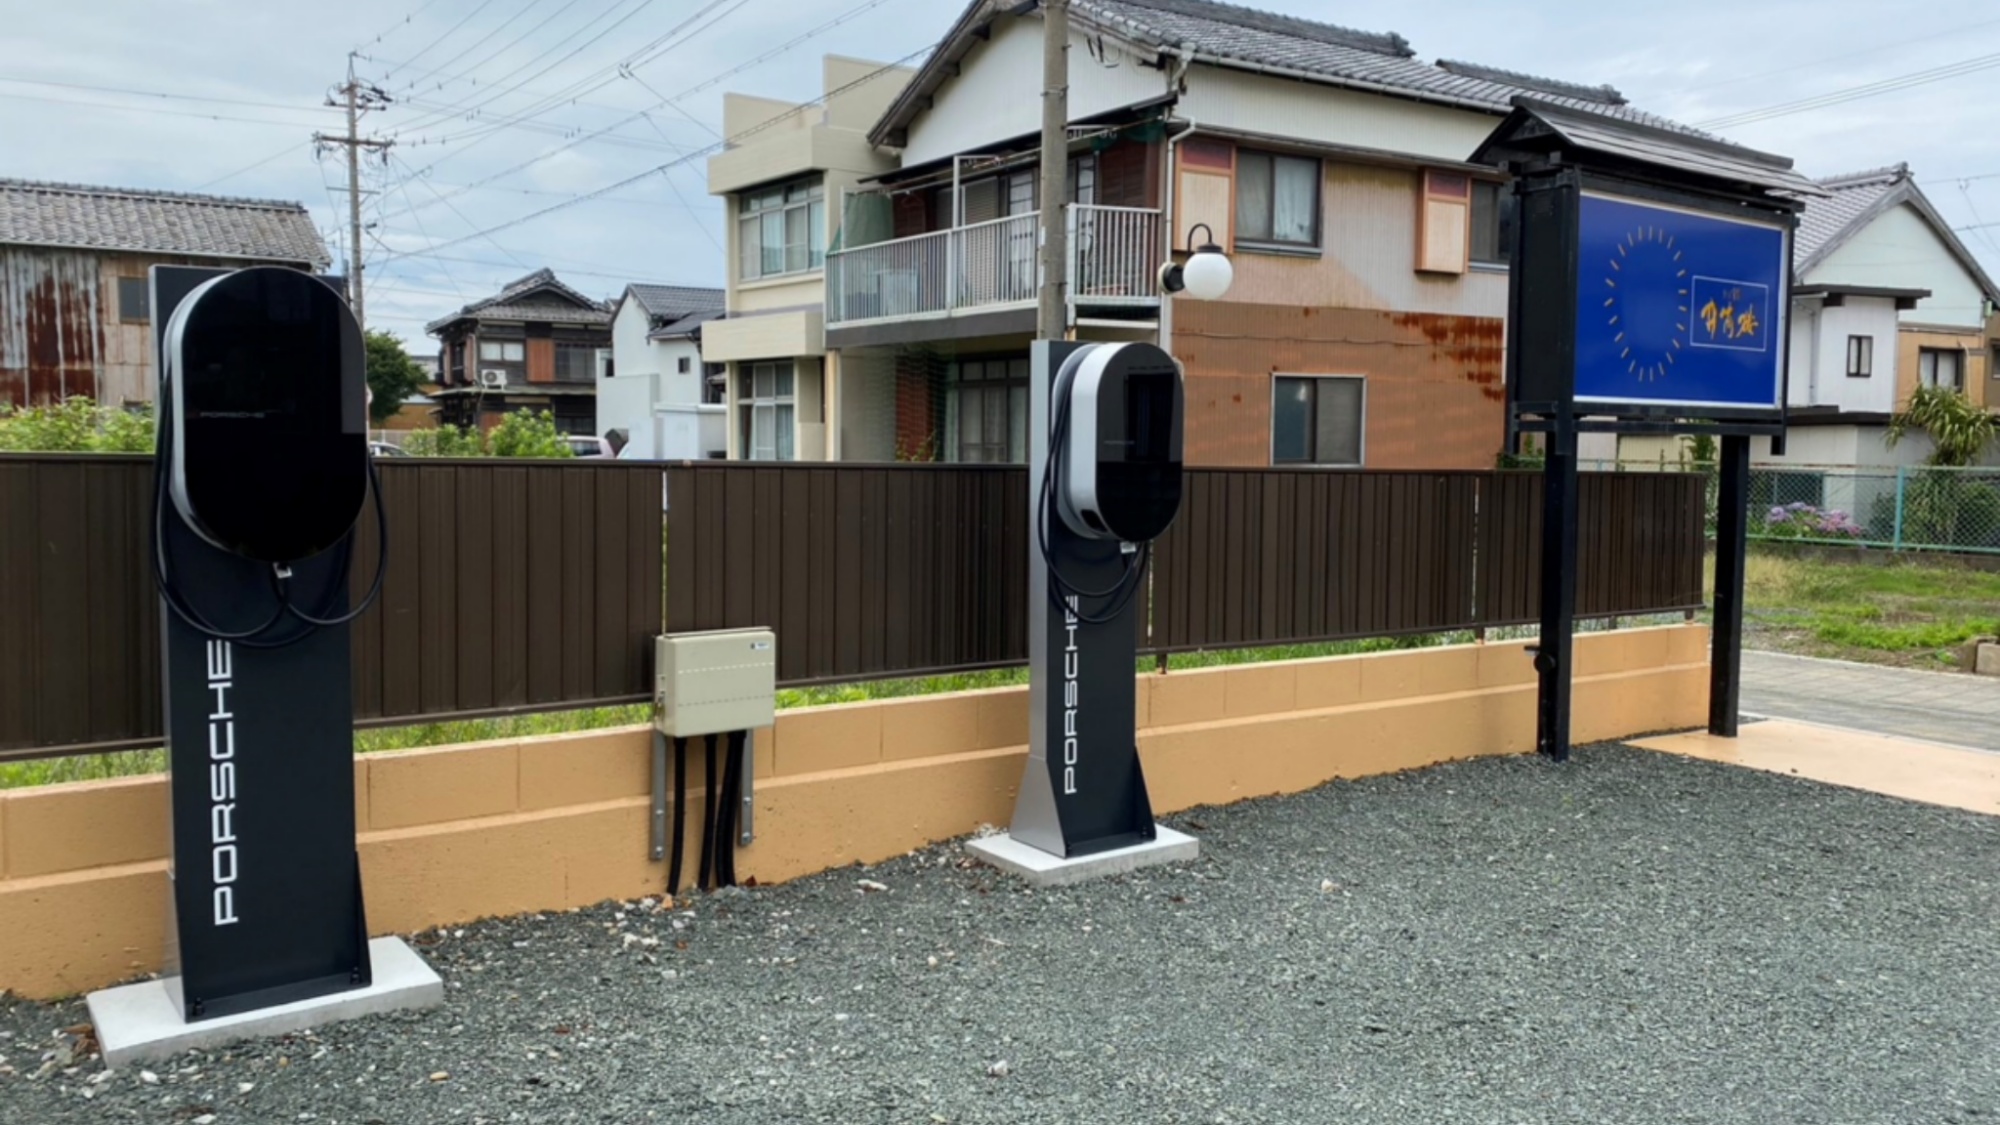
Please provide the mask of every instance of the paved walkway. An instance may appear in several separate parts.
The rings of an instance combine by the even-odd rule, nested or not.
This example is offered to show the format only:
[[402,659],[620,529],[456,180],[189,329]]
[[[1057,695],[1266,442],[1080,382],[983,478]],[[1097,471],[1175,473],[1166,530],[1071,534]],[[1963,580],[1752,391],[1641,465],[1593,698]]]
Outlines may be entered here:
[[1634,741],[1635,746],[1878,793],[1924,803],[2000,816],[2000,756],[1983,750],[1954,748],[1887,735],[1775,719],[1743,725],[1737,739],[1718,738],[1703,731]]
[[1744,657],[1741,707],[1745,713],[1792,719],[2000,752],[2000,679],[1874,666],[1746,650]]

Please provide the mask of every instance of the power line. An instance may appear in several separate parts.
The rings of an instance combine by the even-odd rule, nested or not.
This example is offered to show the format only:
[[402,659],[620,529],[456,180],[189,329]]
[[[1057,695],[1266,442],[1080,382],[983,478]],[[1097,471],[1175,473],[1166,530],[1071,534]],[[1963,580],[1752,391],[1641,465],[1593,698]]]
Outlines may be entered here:
[[422,5],[399,21],[370,39],[363,41],[363,45],[378,43],[396,31],[410,24],[417,17],[435,5],[440,0],[426,0]]
[[1890,50],[1942,38],[1953,37],[2000,24],[2000,20],[1990,20],[1886,44],[1872,45],[1861,50],[1823,58],[1749,75],[1741,75],[1720,81],[1682,90],[1682,94],[1697,93],[1767,78],[1863,56],[1878,55]]
[[[615,82],[618,75],[654,61],[706,31],[744,5],[749,0],[711,0],[706,5],[616,66],[596,71],[552,94],[542,95],[515,119],[519,120],[536,116],[584,97]],[[529,79],[474,105],[458,107],[462,110],[475,111],[522,87],[551,68],[546,68]],[[701,19],[727,2],[735,5],[701,26],[694,27]],[[614,131],[632,119],[628,118],[598,131],[597,135]],[[446,159],[461,154],[461,150],[434,161],[423,170],[427,172]],[[590,86],[595,75],[608,70],[613,75]],[[444,118],[437,118],[429,122],[413,123],[405,128],[420,128]],[[679,42],[668,42],[679,36]]]
[[[494,0],[482,0],[479,4],[437,38],[415,53],[404,65],[412,63],[447,39],[494,2]],[[385,77],[391,76],[385,73]]]
[[269,109],[315,111],[327,109],[323,106],[309,106],[231,98],[224,98],[168,92],[103,86],[45,80],[0,77],[0,82],[21,85],[42,86],[90,92],[116,94],[181,101],[188,101]]
[[[546,66],[513,84],[497,90],[470,108],[474,110],[488,106],[526,86],[538,78],[577,56],[604,38],[628,22],[632,16],[636,16],[654,4],[654,0],[638,0],[638,4],[634,4],[629,12],[617,18],[602,30],[576,46],[555,62],[551,62]],[[624,5],[625,0],[612,0],[610,7],[591,18],[584,25],[556,41],[552,46],[537,56],[535,56],[520,66],[520,70],[526,70],[541,60],[543,60],[561,48],[567,42],[589,30],[591,26],[606,16],[610,15]],[[581,82],[573,82],[565,90],[573,90]]]
[[270,156],[249,165],[206,182],[195,188],[197,192],[206,190],[218,184],[263,167],[297,151],[299,146],[294,142]]
[[1697,123],[1700,128],[1730,128],[1833,106],[1965,75],[2000,66],[2000,54],[1991,54],[1798,100]]
[[[888,0],[867,0],[858,6],[766,52],[658,103],[602,128],[475,181],[464,190],[472,190],[525,169],[605,134],[642,119],[651,111],[666,107],[721,83],[733,76],[760,65],[881,5]],[[931,51],[934,44],[906,57],[913,58]],[[426,174],[445,159],[441,158],[422,169]],[[878,70],[860,80],[864,83],[882,72]],[[704,155],[711,150],[704,149],[689,156]]]
[[[542,1],[540,0],[528,0],[525,4],[506,20],[502,22],[466,48],[416,78],[408,80],[403,88],[406,92],[415,88],[416,84],[434,75],[473,52],[496,36]],[[502,47],[502,51],[484,61],[488,61],[506,49]]]
[[593,191],[581,194],[567,201],[542,208],[489,228],[439,244],[435,249],[443,249],[531,222],[547,215],[606,195],[704,156],[722,151],[729,146],[795,116],[800,110],[822,103],[834,96],[863,84],[932,50],[937,44],[932,44],[810,101],[790,109],[727,139]]
[[[440,90],[446,84],[468,78],[482,67],[494,61],[533,37],[579,4],[582,0],[568,0],[546,18],[500,48],[459,74],[449,76],[437,86]],[[514,71],[524,69],[557,50],[571,38],[625,2],[625,0],[613,0],[611,6],[562,39],[532,57]],[[435,70],[403,87],[413,92],[417,83],[439,72]],[[420,121],[406,127],[421,128],[430,122]],[[475,104],[482,106],[491,102],[494,97],[488,97]],[[455,108],[463,110],[475,107],[470,103]]]
[[230,115],[168,109],[149,106],[126,105],[61,98],[39,95],[0,92],[0,98],[41,102],[117,111],[192,118],[205,120],[275,126],[289,129],[310,128],[321,123],[309,121],[282,121],[269,118],[249,118]]

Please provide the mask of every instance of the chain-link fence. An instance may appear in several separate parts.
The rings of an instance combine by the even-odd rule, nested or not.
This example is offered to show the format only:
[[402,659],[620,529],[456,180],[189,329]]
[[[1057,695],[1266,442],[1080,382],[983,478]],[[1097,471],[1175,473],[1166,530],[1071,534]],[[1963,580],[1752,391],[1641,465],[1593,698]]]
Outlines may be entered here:
[[[1898,550],[2000,554],[2000,468],[1945,468],[1921,465],[1896,467],[1818,466],[1752,468],[1748,536],[1755,541],[1782,541]],[[1709,525],[1712,531],[1718,494],[1713,465],[1644,462],[1586,462],[1583,469],[1602,471],[1709,471]]]

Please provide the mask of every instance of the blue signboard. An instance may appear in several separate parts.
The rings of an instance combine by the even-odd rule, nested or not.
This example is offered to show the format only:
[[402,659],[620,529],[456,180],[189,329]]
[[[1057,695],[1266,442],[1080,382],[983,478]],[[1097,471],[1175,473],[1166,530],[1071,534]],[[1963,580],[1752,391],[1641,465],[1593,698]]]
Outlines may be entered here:
[[1783,404],[1783,370],[1790,258],[1787,230],[1772,223],[1722,217],[1681,208],[1586,193],[1581,197],[1575,397],[1579,402],[1674,407],[1778,410]]

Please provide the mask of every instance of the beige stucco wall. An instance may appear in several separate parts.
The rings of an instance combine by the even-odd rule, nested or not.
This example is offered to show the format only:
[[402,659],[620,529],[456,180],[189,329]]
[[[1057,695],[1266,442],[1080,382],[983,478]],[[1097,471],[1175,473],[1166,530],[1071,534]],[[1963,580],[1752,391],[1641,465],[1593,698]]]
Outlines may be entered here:
[[[369,923],[376,933],[403,933],[490,916],[563,909],[661,892],[665,866],[648,858],[650,731],[629,729],[364,757],[355,762],[357,820]],[[1155,810],[1165,812],[1311,788],[1331,780],[1413,769],[1449,760],[1532,751],[1535,726],[1535,677],[1521,643],[1456,647],[1141,676],[1137,700],[1140,748]],[[1009,819],[1026,752],[1028,691],[1008,689],[787,711],[756,739],[755,844],[738,855],[738,875],[767,885],[856,862],[874,862]],[[0,792],[0,988],[38,999],[72,994],[160,970],[168,936],[168,794],[163,777]],[[1691,625],[1579,636],[1573,732],[1578,743],[1701,726],[1706,720],[1707,629]]]

